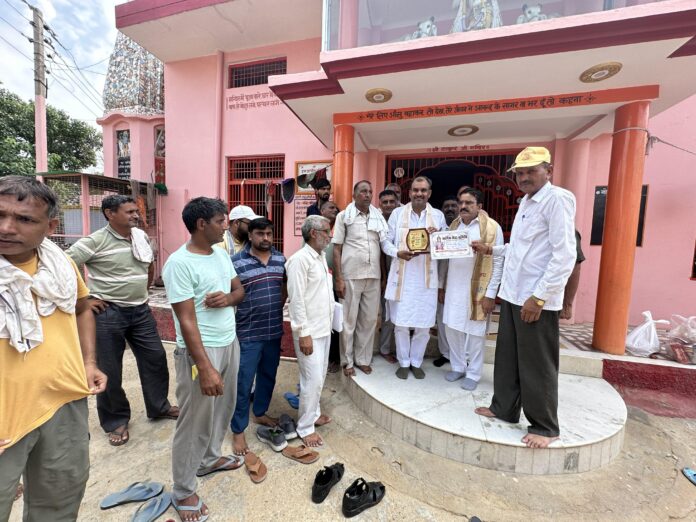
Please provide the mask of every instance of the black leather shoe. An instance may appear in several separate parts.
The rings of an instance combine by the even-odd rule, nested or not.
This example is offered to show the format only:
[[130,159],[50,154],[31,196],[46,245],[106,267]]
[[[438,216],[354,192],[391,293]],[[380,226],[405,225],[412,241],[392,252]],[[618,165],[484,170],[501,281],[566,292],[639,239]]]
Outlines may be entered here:
[[318,504],[323,502],[327,497],[332,487],[340,481],[344,473],[344,465],[341,463],[337,463],[330,466],[325,467],[317,473],[312,488],[312,501]]
[[343,497],[342,508],[343,515],[347,518],[355,516],[370,507],[377,505],[384,497],[386,490],[385,486],[380,482],[367,482],[361,477],[354,481],[346,491]]
[[432,362],[435,367],[441,367],[445,364],[450,362],[449,359],[443,356],[440,356],[440,357],[436,359]]

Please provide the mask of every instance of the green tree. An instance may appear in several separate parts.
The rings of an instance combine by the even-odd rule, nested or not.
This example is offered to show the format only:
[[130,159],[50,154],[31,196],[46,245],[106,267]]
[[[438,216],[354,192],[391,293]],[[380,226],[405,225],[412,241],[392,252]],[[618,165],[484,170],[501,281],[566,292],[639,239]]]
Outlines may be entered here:
[[[13,174],[30,175],[35,174],[34,119],[34,103],[25,101],[18,96],[0,87],[0,176]],[[96,164],[96,153],[102,146],[101,133],[86,123],[71,118],[63,111],[47,106],[47,127],[48,161],[49,170],[54,171],[66,170],[71,171],[79,171]]]

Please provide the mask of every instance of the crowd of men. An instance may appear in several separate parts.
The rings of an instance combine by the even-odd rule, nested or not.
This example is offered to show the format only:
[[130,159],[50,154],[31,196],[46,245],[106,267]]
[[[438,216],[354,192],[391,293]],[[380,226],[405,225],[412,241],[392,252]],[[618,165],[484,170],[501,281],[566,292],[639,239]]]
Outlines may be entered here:
[[[468,186],[445,198],[441,210],[431,207],[432,181],[423,175],[413,179],[405,204],[398,184],[387,185],[374,207],[371,182],[356,182],[351,203],[339,212],[326,179],[315,184],[317,198],[301,228],[304,245],[288,259],[273,247],[273,222],[240,205],[228,213],[223,201],[199,196],[185,204],[181,218],[191,238],[167,258],[162,276],[175,321],[176,407],[167,400],[169,377],[165,353],[147,302],[153,275],[153,252],[146,234],[138,228],[138,207],[130,196],[108,196],[101,203],[107,226],[78,241],[65,253],[47,238],[58,226],[57,196],[46,186],[32,178],[10,176],[0,179],[0,363],[0,518],[7,519],[21,475],[25,483],[25,520],[75,520],[84,491],[89,468],[86,396],[95,393],[100,424],[114,447],[129,442],[130,406],[122,387],[122,359],[127,341],[136,359],[148,418],[177,420],[172,449],[173,501],[183,521],[204,520],[210,513],[197,492],[197,477],[241,467],[251,455],[245,435],[252,412],[256,424],[274,429],[279,421],[268,413],[279,364],[284,315],[290,323],[299,371],[299,406],[295,431],[307,449],[324,445],[317,428],[332,421],[321,412],[320,397],[327,371],[341,371],[349,379],[357,369],[369,375],[379,325],[378,354],[397,366],[397,379],[424,378],[423,360],[432,327],[437,327],[440,355],[434,365],[451,364],[443,378],[473,392],[481,379],[485,341],[497,296],[501,303],[494,371],[494,393],[490,406],[475,410],[481,415],[517,423],[523,410],[530,425],[522,442],[533,448],[543,448],[558,438],[559,315],[569,316],[577,280],[563,298],[565,285],[581,258],[574,228],[575,200],[571,193],[551,184],[551,156],[545,148],[528,147],[518,155],[511,169],[524,195],[506,245],[500,225],[483,210],[483,193]],[[442,261],[409,250],[407,236],[414,229],[466,231],[476,255]],[[224,456],[221,446],[229,429],[232,433],[233,454]],[[338,335],[334,313],[337,301],[342,304],[342,329]],[[84,284],[79,268],[87,266],[89,288]]]

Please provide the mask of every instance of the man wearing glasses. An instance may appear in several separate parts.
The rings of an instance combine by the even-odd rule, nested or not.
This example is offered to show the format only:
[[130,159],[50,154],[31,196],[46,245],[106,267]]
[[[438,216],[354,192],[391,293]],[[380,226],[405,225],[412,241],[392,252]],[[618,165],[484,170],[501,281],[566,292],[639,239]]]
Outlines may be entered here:
[[223,241],[216,245],[224,249],[229,255],[233,255],[239,252],[245,247],[248,242],[248,226],[251,220],[262,217],[255,214],[253,210],[249,207],[244,205],[238,205],[232,209],[229,215],[229,228],[225,232]]

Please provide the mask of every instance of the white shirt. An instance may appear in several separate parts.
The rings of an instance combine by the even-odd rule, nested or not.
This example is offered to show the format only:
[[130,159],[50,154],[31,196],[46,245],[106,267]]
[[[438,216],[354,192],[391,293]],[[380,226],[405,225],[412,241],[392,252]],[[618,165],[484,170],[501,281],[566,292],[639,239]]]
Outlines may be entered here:
[[289,258],[286,265],[288,300],[288,308],[293,336],[298,337],[310,336],[314,338],[319,338],[330,335],[332,323],[334,305],[332,277],[329,272],[324,253],[319,253],[310,246],[306,245]]
[[[468,258],[457,258],[451,259],[446,263],[441,263],[438,268],[446,275],[446,286],[445,301],[443,309],[443,322],[452,329],[472,335],[485,336],[487,327],[488,319],[478,321],[470,319],[471,313],[470,307],[471,301],[471,281],[473,274],[476,256]],[[495,298],[501,280],[503,268],[503,258],[497,255],[493,260],[491,276],[485,296],[491,298]],[[480,221],[476,218],[467,225],[462,221],[456,230],[468,232],[470,242],[480,240]],[[504,240],[502,228],[498,225],[495,240],[495,245],[504,245]]]
[[343,278],[352,280],[363,279],[379,279],[381,275],[380,259],[381,253],[379,234],[368,229],[369,212],[365,213],[358,211],[353,223],[349,225],[344,224],[345,211],[341,211],[337,216],[333,231],[332,243],[342,245],[341,266],[341,273]]
[[543,309],[555,311],[561,310],[565,285],[574,267],[577,255],[574,223],[575,213],[575,196],[570,192],[548,182],[533,196],[525,195],[521,202],[513,224],[509,245],[493,247],[493,254],[505,256],[502,280],[499,297],[521,307],[527,299],[533,295],[546,301]]

